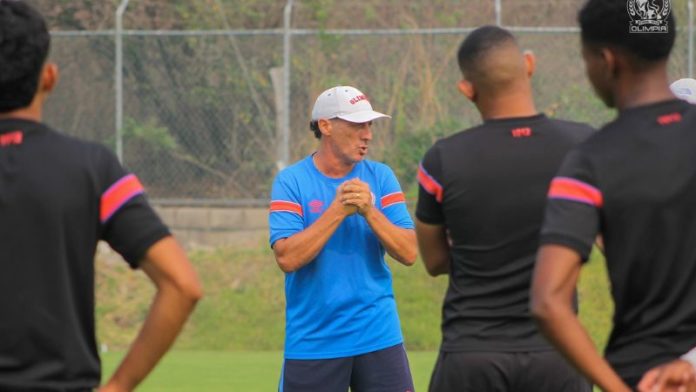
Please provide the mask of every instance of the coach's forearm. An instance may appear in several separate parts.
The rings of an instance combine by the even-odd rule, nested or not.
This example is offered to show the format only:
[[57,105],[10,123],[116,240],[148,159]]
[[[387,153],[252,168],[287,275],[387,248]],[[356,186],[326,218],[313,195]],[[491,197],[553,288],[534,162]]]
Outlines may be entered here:
[[396,226],[390,221],[377,209],[373,207],[368,210],[363,216],[389,255],[402,264],[409,266],[415,263],[417,256],[417,243],[415,231],[411,229],[406,229]]
[[314,260],[337,229],[346,217],[345,208],[341,205],[336,203],[332,203],[322,216],[310,226],[304,230],[287,238],[276,241],[273,247],[277,263],[282,270],[287,273],[296,271],[297,270]]
[[152,304],[148,315],[144,324],[126,356],[110,380],[101,390],[105,392],[118,391],[132,391],[151,371],[175,340],[200,297],[200,294],[193,294],[185,292],[171,284],[162,284],[159,288]]

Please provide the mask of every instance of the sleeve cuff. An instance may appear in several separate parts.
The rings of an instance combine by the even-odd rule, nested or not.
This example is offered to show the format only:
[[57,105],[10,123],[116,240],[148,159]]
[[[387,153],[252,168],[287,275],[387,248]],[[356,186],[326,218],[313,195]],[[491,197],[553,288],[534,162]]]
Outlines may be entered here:
[[416,211],[416,218],[420,221],[427,224],[436,225],[444,225],[444,219],[441,217],[435,217],[425,214],[421,213],[423,212]]
[[577,252],[580,256],[583,262],[586,262],[589,258],[592,248],[592,244],[587,244],[583,241],[577,239],[563,234],[551,233],[541,235],[540,245],[552,245],[552,244],[565,246]]
[[166,226],[161,226],[152,231],[145,236],[138,242],[138,246],[135,248],[122,255],[132,269],[138,269],[148,250],[156,243],[163,239],[172,235]]

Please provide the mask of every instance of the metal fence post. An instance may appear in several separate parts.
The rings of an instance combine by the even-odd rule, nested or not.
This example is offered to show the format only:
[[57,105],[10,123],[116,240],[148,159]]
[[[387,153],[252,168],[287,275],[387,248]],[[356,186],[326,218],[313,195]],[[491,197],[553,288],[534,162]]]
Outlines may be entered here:
[[116,154],[120,162],[123,163],[123,137],[122,133],[123,123],[123,41],[123,15],[130,0],[122,0],[116,12],[115,50],[115,92],[116,96],[115,111]]
[[288,0],[284,9],[284,61],[283,72],[284,90],[283,88],[284,100],[283,104],[284,108],[281,144],[279,147],[279,154],[278,169],[284,169],[289,163],[290,156],[289,152],[290,134],[290,108],[291,86],[291,49],[292,37],[291,27],[293,0]]
[[689,0],[688,5],[688,76],[693,79],[694,75],[693,70],[694,62],[694,39],[693,16],[693,1]]
[[502,6],[501,1],[503,0],[495,0],[495,9],[496,25],[498,26],[502,26]]

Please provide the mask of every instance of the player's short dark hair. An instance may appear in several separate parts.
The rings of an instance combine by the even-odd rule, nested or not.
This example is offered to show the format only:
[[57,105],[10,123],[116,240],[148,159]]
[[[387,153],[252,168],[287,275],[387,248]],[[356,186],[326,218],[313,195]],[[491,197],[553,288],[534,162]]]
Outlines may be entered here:
[[320,139],[322,135],[322,134],[319,128],[318,121],[319,120],[314,120],[310,121],[310,130],[313,131],[314,134],[317,139]]
[[515,37],[508,31],[497,26],[487,25],[476,29],[469,34],[459,47],[458,54],[458,64],[463,74],[466,74],[474,70],[476,66],[483,56],[487,54],[490,50],[503,44],[516,43]]
[[624,50],[639,61],[652,62],[663,60],[668,57],[675,42],[676,23],[672,12],[667,16],[667,33],[630,33],[630,19],[626,0],[588,0],[578,14],[578,19],[581,29],[581,36],[584,43],[592,45],[610,45]]
[[48,55],[50,44],[50,37],[43,17],[35,10],[23,1],[19,0],[0,0],[0,112],[6,112],[25,107],[30,105],[37,91],[41,71]]

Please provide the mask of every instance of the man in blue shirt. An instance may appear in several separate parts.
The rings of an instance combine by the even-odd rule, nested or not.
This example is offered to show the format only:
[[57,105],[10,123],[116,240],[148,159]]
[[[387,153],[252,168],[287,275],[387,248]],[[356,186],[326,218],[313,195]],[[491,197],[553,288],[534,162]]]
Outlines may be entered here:
[[278,265],[286,274],[286,328],[285,359],[279,391],[346,391],[350,388],[362,391],[412,391],[413,387],[392,289],[391,273],[384,259],[385,252],[407,267],[415,262],[417,249],[413,223],[406,208],[404,195],[392,170],[383,164],[365,159],[372,136],[371,125],[373,120],[390,116],[374,111],[365,95],[353,87],[339,86],[327,90],[319,96],[314,106],[310,127],[320,142],[316,152],[280,172],[274,181],[270,209],[270,240]]

